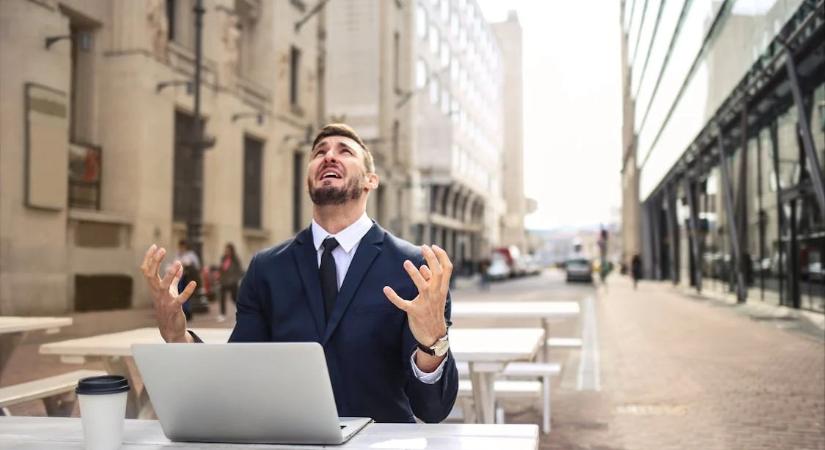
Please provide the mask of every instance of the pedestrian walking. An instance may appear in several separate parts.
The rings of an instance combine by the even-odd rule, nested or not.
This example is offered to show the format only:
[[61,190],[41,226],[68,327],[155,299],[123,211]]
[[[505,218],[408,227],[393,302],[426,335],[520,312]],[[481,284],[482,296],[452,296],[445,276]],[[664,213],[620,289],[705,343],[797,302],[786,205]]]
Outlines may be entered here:
[[220,275],[219,279],[220,283],[220,313],[217,318],[218,323],[226,320],[226,299],[227,295],[231,296],[233,302],[237,302],[239,284],[243,274],[243,270],[239,259],[232,243],[226,243],[220,266]]
[[487,258],[485,258],[480,261],[479,267],[480,275],[480,286],[481,290],[489,290],[489,279],[488,270],[490,266],[490,260]]
[[[183,268],[183,273],[178,284],[178,292],[182,292],[185,287],[190,281],[194,281],[200,286],[200,262],[198,256],[190,247],[188,243],[184,238],[178,241],[178,249],[174,259],[179,260]],[[183,311],[187,320],[191,320],[192,316],[191,305],[192,298],[188,298],[182,306]]]
[[607,276],[611,268],[607,259],[607,255],[608,233],[606,229],[602,228],[597,243],[599,251],[599,273],[602,284],[607,288],[606,281]]
[[638,282],[641,278],[642,274],[642,263],[641,258],[639,254],[634,254],[631,261],[631,277],[632,275],[634,289],[636,289]]

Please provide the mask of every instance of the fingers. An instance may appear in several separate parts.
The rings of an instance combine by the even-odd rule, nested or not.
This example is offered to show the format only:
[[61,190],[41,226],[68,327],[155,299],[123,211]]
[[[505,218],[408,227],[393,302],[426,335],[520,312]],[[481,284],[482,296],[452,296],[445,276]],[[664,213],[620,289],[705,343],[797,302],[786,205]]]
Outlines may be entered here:
[[390,302],[392,303],[399,309],[406,312],[409,308],[411,303],[403,299],[389,286],[385,286],[383,289],[383,292]]
[[182,267],[180,261],[176,261],[167,268],[165,276],[161,280],[160,287],[163,291],[168,290],[174,280]]
[[422,252],[432,276],[431,277],[429,286],[432,288],[437,287],[440,289],[443,271],[441,265],[432,249],[428,246],[424,245],[422,247]]
[[153,289],[160,289],[160,278],[158,274],[158,268],[166,253],[165,249],[161,247],[150,256],[147,270],[144,271],[144,274]]
[[451,276],[453,270],[453,266],[446,251],[436,245],[433,245],[432,248],[439,262],[443,272],[441,282],[441,288],[442,292],[446,293],[449,289],[449,284]]
[[181,293],[176,300],[181,305],[193,294],[196,288],[197,283],[193,281],[190,281],[185,288]]
[[183,269],[182,264],[178,266],[178,269],[171,283],[168,288],[170,294],[174,295],[178,295],[177,288],[181,279],[183,275]]
[[157,248],[156,244],[152,244],[147,250],[145,254],[142,262],[140,268],[145,277],[149,272],[150,262]]
[[419,271],[425,281],[429,281],[432,277],[432,273],[426,265],[422,265],[419,269]]
[[419,292],[420,293],[425,291],[428,285],[423,276],[411,261],[405,259],[403,266],[406,271],[412,280]]

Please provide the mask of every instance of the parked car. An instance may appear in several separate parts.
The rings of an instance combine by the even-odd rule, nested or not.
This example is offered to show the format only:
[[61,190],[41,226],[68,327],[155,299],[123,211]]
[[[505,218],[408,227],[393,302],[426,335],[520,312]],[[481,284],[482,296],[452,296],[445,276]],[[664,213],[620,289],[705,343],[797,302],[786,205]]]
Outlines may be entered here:
[[490,265],[487,269],[487,277],[491,280],[500,280],[509,278],[511,275],[511,269],[503,255],[499,253],[493,253],[490,261]]
[[526,274],[526,270],[523,264],[520,251],[517,246],[512,245],[507,247],[498,247],[493,250],[493,255],[501,255],[509,268],[509,276],[512,277],[522,276]]
[[587,258],[571,258],[565,262],[566,282],[579,281],[591,283],[593,282],[593,271],[591,263]]
[[538,275],[541,271],[541,267],[538,262],[537,258],[532,255],[526,254],[521,256],[521,264],[524,269],[526,275]]

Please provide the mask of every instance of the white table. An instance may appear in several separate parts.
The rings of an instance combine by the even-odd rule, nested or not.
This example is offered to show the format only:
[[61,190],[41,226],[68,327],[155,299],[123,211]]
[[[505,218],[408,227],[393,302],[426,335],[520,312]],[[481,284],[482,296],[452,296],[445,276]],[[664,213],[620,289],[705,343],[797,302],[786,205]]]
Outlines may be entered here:
[[[475,425],[453,424],[371,424],[357,434],[346,444],[331,447],[246,444],[218,444],[171,442],[163,435],[159,422],[152,420],[126,420],[122,450],[131,450],[172,448],[177,449],[286,449],[306,450],[325,448],[337,448],[349,450],[400,449],[421,449],[442,450],[463,449],[486,450],[538,450],[538,428],[534,425]],[[77,418],[25,417],[0,417],[0,443],[7,443],[20,450],[83,449],[82,422]]]
[[450,332],[450,347],[456,360],[468,362],[473,392],[476,415],[482,423],[490,424],[494,423],[495,397],[494,384],[497,374],[501,373],[508,362],[532,360],[544,340],[545,332],[539,328],[452,328]]
[[[136,374],[132,373],[126,360],[131,358],[131,344],[158,343],[164,342],[157,328],[150,327],[134,329],[127,331],[43,344],[39,349],[40,353],[46,355],[59,355],[62,362],[81,364],[89,360],[103,362],[106,371],[110,374],[122,375],[128,379],[132,388],[129,392],[129,396],[127,404],[127,418],[145,418],[154,417],[148,395],[144,389],[138,390],[135,382]],[[227,328],[197,328],[192,330],[206,343],[223,343],[227,342],[232,330]]]
[[[494,423],[494,411],[495,397],[493,387],[496,374],[501,372],[507,362],[532,359],[543,341],[544,331],[538,328],[525,328],[461,329],[450,329],[451,348],[455,359],[469,362],[477,416],[484,423]],[[122,375],[128,379],[133,389],[129,391],[129,399],[127,405],[127,418],[154,418],[153,411],[146,389],[137,389],[135,381],[138,375],[131,370],[126,360],[131,358],[131,345],[138,343],[163,343],[157,328],[141,328],[128,331],[44,344],[40,348],[40,354],[60,355],[62,361],[69,363],[83,363],[89,359],[102,361],[108,373]],[[227,342],[232,330],[227,328],[201,328],[192,330],[207,343],[222,343]]]
[[[454,321],[464,318],[476,318],[493,319],[497,318],[508,319],[540,319],[546,336],[550,335],[550,323],[557,320],[578,317],[580,313],[579,303],[572,301],[538,301],[534,302],[520,301],[507,302],[503,301],[480,302],[476,301],[452,302],[451,317]],[[548,360],[549,350],[546,340],[542,344],[542,351],[541,356],[544,361]]]
[[27,332],[37,330],[45,330],[47,334],[57,333],[61,327],[69,326],[73,323],[73,319],[68,317],[32,317],[0,316],[0,374],[1,374],[13,352]]

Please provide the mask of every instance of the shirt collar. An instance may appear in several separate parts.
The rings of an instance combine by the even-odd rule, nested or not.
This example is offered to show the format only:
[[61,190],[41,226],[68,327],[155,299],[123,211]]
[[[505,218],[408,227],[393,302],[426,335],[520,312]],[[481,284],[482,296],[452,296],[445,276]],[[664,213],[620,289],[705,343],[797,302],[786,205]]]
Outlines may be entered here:
[[346,253],[350,253],[352,250],[369,231],[373,224],[372,220],[367,215],[365,211],[360,218],[337,234],[333,235],[325,230],[313,219],[311,224],[311,228],[314,244],[316,251],[320,250],[324,240],[328,237],[334,237],[338,241],[339,245]]

